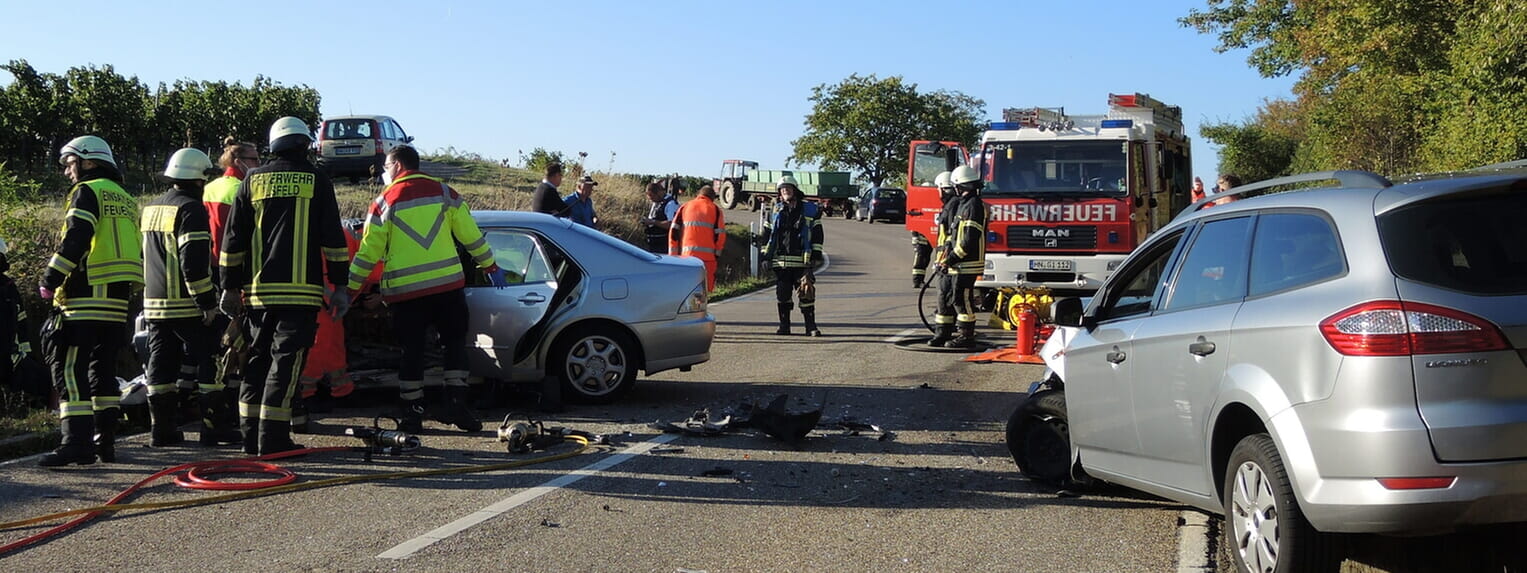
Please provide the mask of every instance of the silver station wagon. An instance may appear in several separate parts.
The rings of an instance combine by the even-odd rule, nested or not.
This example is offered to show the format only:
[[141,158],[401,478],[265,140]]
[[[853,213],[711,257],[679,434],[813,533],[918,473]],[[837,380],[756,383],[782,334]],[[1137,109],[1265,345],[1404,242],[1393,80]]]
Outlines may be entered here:
[[[1066,485],[1096,477],[1224,515],[1229,550],[1241,571],[1330,571],[1339,559],[1333,533],[1432,534],[1470,526],[1527,521],[1527,164],[1515,162],[1465,172],[1416,178],[1396,183],[1366,172],[1326,172],[1271,180],[1229,191],[1239,201],[1195,204],[1137,249],[1085,307],[1080,299],[1058,301],[1054,312],[1069,340],[1055,350],[1051,376],[1034,386],[1009,422],[1008,445],[1021,469],[1030,477]],[[1338,186],[1278,192],[1290,185],[1332,180]]]

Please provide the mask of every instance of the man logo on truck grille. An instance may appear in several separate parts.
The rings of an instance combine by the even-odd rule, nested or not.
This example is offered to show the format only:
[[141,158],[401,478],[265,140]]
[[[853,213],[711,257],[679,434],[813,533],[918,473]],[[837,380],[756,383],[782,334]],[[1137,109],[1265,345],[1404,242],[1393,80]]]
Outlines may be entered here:
[[1051,248],[1058,247],[1058,239],[1052,238],[1047,238],[1044,242],[1044,247]]

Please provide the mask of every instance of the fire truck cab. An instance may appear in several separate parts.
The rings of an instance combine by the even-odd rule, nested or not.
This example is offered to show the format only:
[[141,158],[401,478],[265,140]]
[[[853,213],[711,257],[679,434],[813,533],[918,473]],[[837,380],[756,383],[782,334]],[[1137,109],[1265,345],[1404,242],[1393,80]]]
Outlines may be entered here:
[[1058,292],[1085,293],[1095,292],[1131,250],[1188,204],[1192,177],[1189,139],[1183,132],[1180,108],[1166,105],[1143,94],[1109,94],[1107,114],[1070,116],[1061,108],[1005,108],[1002,122],[991,123],[969,161],[981,171],[985,184],[983,196],[989,210],[986,270],[977,287],[1044,286]]

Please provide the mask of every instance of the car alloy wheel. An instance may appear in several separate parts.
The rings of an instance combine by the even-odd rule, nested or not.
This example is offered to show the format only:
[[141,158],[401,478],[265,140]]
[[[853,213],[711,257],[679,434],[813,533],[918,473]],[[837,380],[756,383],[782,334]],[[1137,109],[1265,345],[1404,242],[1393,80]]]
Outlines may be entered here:
[[1253,461],[1246,461],[1237,468],[1232,486],[1230,510],[1230,523],[1232,530],[1233,549],[1240,555],[1241,561],[1254,571],[1275,571],[1278,558],[1278,510],[1276,497],[1267,476],[1261,467]]
[[1315,530],[1304,517],[1276,444],[1267,433],[1259,433],[1244,437],[1233,448],[1225,468],[1223,495],[1225,544],[1230,550],[1238,570],[1261,573],[1302,573],[1333,572],[1340,569],[1341,547],[1336,538]]
[[558,374],[566,388],[573,393],[571,398],[579,401],[601,403],[611,401],[630,389],[635,383],[634,347],[623,333],[585,329],[570,335],[567,343],[559,346],[559,351],[556,355],[559,362]]

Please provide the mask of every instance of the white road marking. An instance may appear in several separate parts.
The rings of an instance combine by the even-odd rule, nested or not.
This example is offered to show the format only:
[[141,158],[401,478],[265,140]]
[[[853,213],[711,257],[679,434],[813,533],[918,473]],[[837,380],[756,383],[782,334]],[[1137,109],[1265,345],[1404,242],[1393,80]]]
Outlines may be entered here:
[[924,329],[909,328],[885,339],[885,342],[893,344],[899,343],[901,341],[911,337],[912,335],[920,332],[924,332]]
[[387,559],[405,559],[434,543],[498,516],[547,494],[642,454],[656,446],[677,439],[679,434],[661,434],[648,441],[632,446],[621,452],[610,456],[585,467],[549,481],[539,486],[525,490],[401,544],[381,553],[376,557]]
[[1182,512],[1180,517],[1181,523],[1178,529],[1177,573],[1208,573],[1214,571],[1213,556],[1209,553],[1212,545],[1209,535],[1212,530],[1209,526],[1209,517],[1204,513],[1190,510]]

